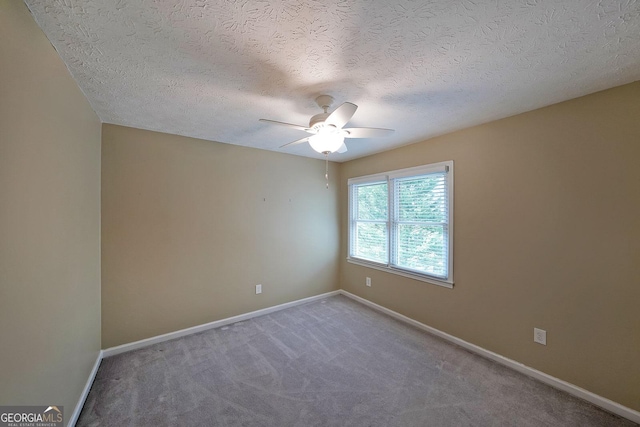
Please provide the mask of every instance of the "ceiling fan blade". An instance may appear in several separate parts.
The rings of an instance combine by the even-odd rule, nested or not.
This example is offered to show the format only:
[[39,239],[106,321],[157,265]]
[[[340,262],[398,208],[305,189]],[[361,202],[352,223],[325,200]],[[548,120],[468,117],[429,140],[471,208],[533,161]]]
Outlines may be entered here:
[[300,139],[286,144],[279,147],[279,148],[283,148],[288,146],[295,145],[308,141],[309,137],[305,137]]
[[345,102],[337,108],[329,115],[325,121],[325,124],[334,126],[337,128],[342,128],[352,117],[355,113],[358,107],[354,104],[349,102]]
[[344,131],[348,132],[348,134],[344,136],[347,138],[369,138],[384,137],[389,136],[395,132],[391,129],[373,128],[345,128]]
[[282,122],[265,119],[259,119],[259,121],[268,123],[275,124],[292,128],[304,131],[307,131],[311,130],[307,127],[305,126],[298,125]]
[[342,153],[347,152],[347,148],[346,144],[343,143],[338,150],[335,151],[338,153]]

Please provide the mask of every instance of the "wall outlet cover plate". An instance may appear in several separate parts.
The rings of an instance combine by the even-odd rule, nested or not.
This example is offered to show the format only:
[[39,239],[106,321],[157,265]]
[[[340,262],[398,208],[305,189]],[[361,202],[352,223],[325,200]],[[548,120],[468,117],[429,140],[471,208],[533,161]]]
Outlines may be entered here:
[[534,342],[544,345],[546,345],[546,331],[538,328],[534,328]]

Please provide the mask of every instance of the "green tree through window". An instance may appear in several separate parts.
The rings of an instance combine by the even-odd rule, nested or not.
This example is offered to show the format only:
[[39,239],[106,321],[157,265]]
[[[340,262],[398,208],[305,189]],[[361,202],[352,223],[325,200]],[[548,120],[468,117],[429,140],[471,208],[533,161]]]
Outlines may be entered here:
[[387,233],[388,211],[388,186],[386,182],[359,186],[355,189],[356,193],[355,199],[357,204],[356,208],[356,245],[355,252],[358,257],[369,260],[379,262],[385,262],[388,257],[388,242]]

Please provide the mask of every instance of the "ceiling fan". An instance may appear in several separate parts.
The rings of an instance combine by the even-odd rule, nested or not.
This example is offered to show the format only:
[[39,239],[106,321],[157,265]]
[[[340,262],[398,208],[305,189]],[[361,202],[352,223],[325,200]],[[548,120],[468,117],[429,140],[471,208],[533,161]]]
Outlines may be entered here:
[[327,112],[334,100],[330,95],[320,95],[315,100],[319,107],[325,111],[310,118],[309,127],[264,119],[259,120],[263,122],[285,126],[310,133],[311,135],[289,143],[279,147],[281,148],[302,143],[308,141],[311,147],[319,153],[327,155],[334,152],[343,153],[348,150],[344,142],[344,138],[365,138],[384,137],[390,135],[395,131],[391,129],[373,128],[342,128],[354,115],[358,107],[354,104],[349,102],[345,102],[338,107],[332,112]]

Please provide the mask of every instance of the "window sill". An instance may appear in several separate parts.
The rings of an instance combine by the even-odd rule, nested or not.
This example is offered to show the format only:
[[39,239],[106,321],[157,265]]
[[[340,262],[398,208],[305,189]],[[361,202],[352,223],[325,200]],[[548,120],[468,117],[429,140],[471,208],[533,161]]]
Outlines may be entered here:
[[354,258],[347,257],[347,262],[358,265],[371,268],[378,270],[387,272],[393,274],[398,275],[425,282],[439,286],[444,287],[451,289],[453,288],[454,283],[436,279],[422,275],[418,274],[414,274],[410,272],[366,261]]

